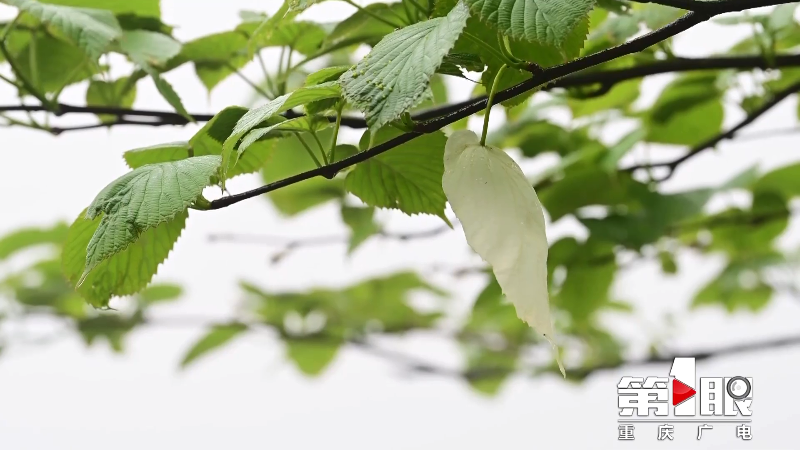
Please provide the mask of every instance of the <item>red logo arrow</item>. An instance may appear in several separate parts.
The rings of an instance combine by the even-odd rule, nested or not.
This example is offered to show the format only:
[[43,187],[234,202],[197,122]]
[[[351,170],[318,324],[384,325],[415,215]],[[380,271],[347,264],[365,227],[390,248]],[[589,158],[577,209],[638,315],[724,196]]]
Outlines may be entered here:
[[676,406],[688,399],[692,397],[696,394],[695,390],[677,379],[673,379],[673,387],[672,402],[673,406]]

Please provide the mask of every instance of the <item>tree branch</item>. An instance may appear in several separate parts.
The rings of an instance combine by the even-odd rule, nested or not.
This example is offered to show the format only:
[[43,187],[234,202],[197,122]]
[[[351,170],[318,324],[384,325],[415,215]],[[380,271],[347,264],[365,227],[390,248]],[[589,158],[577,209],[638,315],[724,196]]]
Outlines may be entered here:
[[[548,68],[534,74],[530,79],[510,88],[498,92],[494,99],[494,104],[502,102],[552,81],[614,59],[641,51],[655,44],[678,34],[710,18],[713,14],[690,12],[667,26],[615,47],[560,65]],[[210,202],[210,209],[220,209],[250,198],[318,176],[333,178],[338,171],[367,160],[405,143],[425,133],[430,133],[485,109],[487,100],[483,99],[475,101],[456,111],[418,124],[415,131],[405,133],[379,145],[335,163],[286,178],[246,192],[221,198]]]
[[[762,56],[745,56],[694,58],[674,58],[627,68],[577,73],[566,76],[542,87],[542,91],[556,88],[567,88],[598,84],[608,90],[618,83],[647,76],[665,73],[730,69],[743,70],[793,67],[800,66],[800,55],[776,55],[774,60],[768,60]],[[144,110],[114,107],[68,105],[60,103],[58,115],[77,114],[104,114],[117,116],[118,120],[109,125],[136,125],[149,126],[184,125],[189,122],[177,113],[166,111]],[[485,95],[466,101],[442,106],[417,113],[411,117],[416,121],[424,121],[447,115],[485,99]],[[49,111],[41,105],[0,105],[0,112],[10,112],[19,111],[30,112]],[[361,129],[366,128],[366,121],[361,117],[343,116],[342,125],[350,128]],[[72,128],[68,127],[60,128],[61,132],[103,127],[97,123]],[[205,122],[213,118],[212,114],[195,113],[191,115],[196,122]],[[154,118],[150,121],[136,121],[125,118],[129,116]],[[284,114],[288,118],[300,117],[300,113],[290,111]]]
[[747,115],[746,118],[730,129],[715,136],[697,145],[684,155],[671,161],[659,163],[634,165],[622,170],[630,172],[640,169],[647,169],[661,167],[665,167],[670,170],[665,176],[657,181],[662,181],[671,177],[678,166],[700,153],[715,146],[725,140],[734,138],[737,132],[749,125],[788,97],[796,92],[800,91],[800,82],[797,82],[792,85],[774,94],[770,100],[764,103],[761,107]]

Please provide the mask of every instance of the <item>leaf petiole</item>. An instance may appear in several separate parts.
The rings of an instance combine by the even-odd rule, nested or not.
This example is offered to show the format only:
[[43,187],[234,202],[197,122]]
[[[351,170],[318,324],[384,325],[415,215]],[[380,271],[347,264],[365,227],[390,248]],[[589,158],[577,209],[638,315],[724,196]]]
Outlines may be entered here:
[[344,101],[340,101],[337,106],[336,113],[336,120],[333,133],[331,140],[329,152],[329,158],[330,163],[335,163],[335,151],[338,139],[338,135],[340,130],[342,118],[342,112],[344,105]]
[[294,133],[298,139],[307,152],[314,162],[317,168],[321,168],[323,166],[322,165],[319,160],[314,153],[312,149],[308,145],[302,137],[299,132]]
[[467,38],[476,44],[480,46],[489,53],[493,55],[497,59],[507,65],[512,66],[516,65],[516,62],[509,59],[500,51],[490,45],[483,40],[476,36],[464,30],[461,35]]
[[488,129],[490,114],[494,101],[496,93],[497,93],[502,75],[508,67],[506,64],[501,66],[496,75],[487,101],[487,106],[485,112],[484,122],[483,127],[480,143],[481,146],[485,146]]

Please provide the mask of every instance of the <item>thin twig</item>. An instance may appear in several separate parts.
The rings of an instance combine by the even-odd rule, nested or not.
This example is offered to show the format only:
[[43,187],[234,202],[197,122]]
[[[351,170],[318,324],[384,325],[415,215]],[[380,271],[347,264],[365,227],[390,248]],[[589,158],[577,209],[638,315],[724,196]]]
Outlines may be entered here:
[[691,158],[708,149],[713,148],[722,141],[734,138],[737,132],[749,125],[776,106],[791,95],[800,90],[800,82],[798,82],[776,93],[758,109],[752,112],[736,125],[728,130],[718,134],[695,146],[684,155],[671,161],[658,163],[633,165],[623,170],[631,172],[640,169],[650,169],[660,167],[666,167],[669,171],[665,176],[657,181],[662,181],[671,177],[674,173],[677,167]]
[[[677,58],[649,63],[633,67],[600,71],[574,73],[542,86],[542,90],[597,85],[612,86],[625,81],[663,73],[729,69],[740,70],[764,69],[800,66],[800,55],[776,55],[772,64],[761,56],[743,56],[696,58]],[[60,103],[58,115],[77,114],[106,114],[120,117],[129,116],[150,117],[159,120],[151,122],[142,122],[141,125],[151,126],[174,125],[184,125],[189,122],[182,115],[169,111],[142,110],[118,107],[96,106],[79,106]],[[486,100],[486,96],[481,96],[466,101],[433,108],[411,115],[414,121],[424,121],[442,117]],[[28,112],[49,111],[41,105],[0,105],[0,112],[24,111]],[[343,116],[341,126],[359,129],[367,127],[366,121],[361,117]],[[196,122],[210,121],[214,114],[191,113]],[[292,110],[284,114],[288,118],[299,117],[303,115]],[[12,80],[7,80],[11,85],[16,83]],[[330,121],[335,121],[336,117],[330,117]]]

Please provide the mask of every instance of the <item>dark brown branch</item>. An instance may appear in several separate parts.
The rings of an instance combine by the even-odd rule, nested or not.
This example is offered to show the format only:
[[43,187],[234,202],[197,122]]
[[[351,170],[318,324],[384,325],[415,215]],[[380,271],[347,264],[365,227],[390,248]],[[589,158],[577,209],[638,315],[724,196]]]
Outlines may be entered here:
[[[777,55],[771,62],[761,56],[743,56],[696,58],[674,58],[627,68],[588,72],[575,73],[555,81],[541,88],[545,90],[576,87],[598,84],[607,89],[621,82],[657,74],[694,71],[731,69],[740,70],[763,69],[800,66],[800,55]],[[59,115],[76,114],[104,114],[116,116],[118,120],[110,125],[138,125],[147,126],[184,125],[188,123],[186,119],[176,113],[167,111],[143,110],[113,107],[83,106],[59,104]],[[481,101],[485,101],[486,96],[476,98],[423,111],[412,116],[415,121],[424,121],[447,115]],[[0,112],[24,111],[29,112],[48,111],[41,105],[9,105],[0,107]],[[367,128],[364,118],[345,116],[341,125],[351,128]],[[62,127],[61,131],[95,128],[101,128],[97,123],[75,127]],[[202,122],[210,120],[213,114],[191,114],[195,121]],[[149,117],[152,121],[135,121],[127,117]],[[300,113],[290,111],[284,114],[288,118],[299,117]]]
[[[598,71],[587,71],[570,75],[555,81],[541,88],[549,91],[554,88],[566,88],[597,84],[612,86],[621,82],[653,75],[668,73],[728,69],[743,70],[791,67],[800,65],[800,55],[780,55],[775,57],[775,61],[769,61],[761,56],[743,56],[700,58],[674,58],[627,68]],[[470,100],[424,111],[413,116],[415,120],[428,120],[454,112],[469,106],[478,101],[485,101],[487,96],[482,96]]]
[[[674,22],[660,29],[615,47],[560,65],[548,68],[534,75],[528,80],[497,93],[494,105],[536,88],[547,83],[571,74],[630,54],[639,52],[655,44],[678,34],[708,19],[713,15],[690,12]],[[331,178],[339,171],[374,157],[424,134],[439,130],[445,126],[472,115],[486,108],[487,100],[483,99],[443,116],[418,124],[416,131],[406,133],[358,154],[332,164],[289,177],[246,192],[221,198],[211,202],[210,209],[220,209],[250,198],[296,183],[319,176]]]
[[684,155],[669,162],[636,165],[623,169],[626,171],[634,171],[640,169],[645,169],[662,167],[666,167],[669,171],[664,177],[657,181],[662,181],[671,177],[674,173],[677,167],[691,158],[708,149],[713,148],[722,141],[734,138],[737,133],[744,128],[749,125],[788,97],[796,92],[800,91],[800,82],[797,82],[787,88],[776,93],[769,100],[756,110],[747,115],[746,118],[730,129],[715,136],[695,146]]

